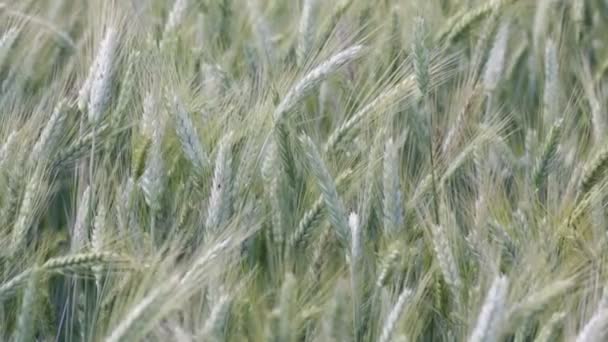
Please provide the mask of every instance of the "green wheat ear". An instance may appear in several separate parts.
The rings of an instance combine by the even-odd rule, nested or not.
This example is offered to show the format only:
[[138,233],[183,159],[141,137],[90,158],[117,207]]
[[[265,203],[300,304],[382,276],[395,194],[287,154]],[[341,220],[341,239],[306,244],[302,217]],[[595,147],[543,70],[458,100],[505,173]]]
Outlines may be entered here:
[[30,277],[28,284],[24,292],[17,322],[16,332],[14,340],[18,342],[25,342],[30,341],[34,338],[35,332],[35,315],[36,311],[35,302],[37,291],[37,282],[38,278],[35,271]]
[[505,316],[505,307],[507,303],[507,293],[509,289],[509,279],[499,274],[493,281],[487,293],[480,313],[479,314],[475,328],[472,333],[469,340],[474,342],[489,341],[494,341],[498,339],[503,328]]
[[582,176],[581,187],[581,194],[587,194],[593,187],[597,185],[604,179],[606,171],[608,168],[608,148],[604,148],[591,161],[585,168]]
[[497,0],[495,1],[488,1],[471,10],[459,12],[448,20],[444,27],[436,36],[436,41],[446,40],[449,42],[454,40],[465,33],[472,25],[487,15],[494,11],[499,11],[502,7],[517,1],[518,0]]
[[542,153],[537,163],[533,173],[533,181],[536,191],[539,190],[548,176],[550,163],[555,157],[557,153],[559,141],[563,130],[563,119],[558,119],[553,125],[547,136],[547,139],[543,147]]
[[145,165],[145,161],[152,141],[148,138],[143,136],[139,139],[135,140],[133,149],[132,164],[132,171],[134,179],[139,179],[142,175],[144,171]]
[[391,310],[382,328],[380,337],[378,341],[385,342],[390,341],[396,327],[398,321],[403,312],[408,301],[412,295],[412,291],[408,288],[404,288],[397,299],[397,301]]
[[[316,225],[321,218],[325,204],[323,195],[321,195],[314,202],[309,210],[305,212],[298,224],[297,228],[292,234],[289,240],[289,246],[295,247],[302,242],[303,239],[310,234],[310,230]],[[345,180],[352,175],[353,171],[352,169],[348,169],[339,175],[336,179],[336,187],[340,187]]]
[[335,183],[319,153],[315,144],[310,137],[303,135],[300,139],[304,146],[307,159],[309,163],[309,169],[315,177],[324,199],[326,207],[328,211],[330,221],[334,227],[341,244],[344,246],[348,246],[349,237],[346,213],[344,206],[337,192]]
[[382,257],[377,271],[378,275],[376,282],[376,287],[385,287],[392,277],[402,257],[403,253],[403,249],[405,249],[405,243],[398,241],[396,241],[389,245],[386,252]]

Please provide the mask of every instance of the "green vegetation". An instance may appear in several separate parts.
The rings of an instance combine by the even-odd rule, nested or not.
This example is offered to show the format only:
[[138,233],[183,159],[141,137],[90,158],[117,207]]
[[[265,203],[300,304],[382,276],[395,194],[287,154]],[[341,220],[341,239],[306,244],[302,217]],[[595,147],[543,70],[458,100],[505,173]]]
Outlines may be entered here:
[[608,98],[608,1],[602,0],[378,0],[13,0],[0,3],[0,341],[474,341],[603,341],[608,340]]

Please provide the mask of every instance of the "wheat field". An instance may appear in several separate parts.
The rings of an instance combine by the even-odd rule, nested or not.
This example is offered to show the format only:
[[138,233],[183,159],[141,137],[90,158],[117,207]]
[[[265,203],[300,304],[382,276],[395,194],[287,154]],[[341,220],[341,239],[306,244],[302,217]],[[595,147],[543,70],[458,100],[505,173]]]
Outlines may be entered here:
[[0,341],[266,341],[289,342],[320,341],[588,342],[608,340],[608,76],[608,0],[11,0],[0,2]]

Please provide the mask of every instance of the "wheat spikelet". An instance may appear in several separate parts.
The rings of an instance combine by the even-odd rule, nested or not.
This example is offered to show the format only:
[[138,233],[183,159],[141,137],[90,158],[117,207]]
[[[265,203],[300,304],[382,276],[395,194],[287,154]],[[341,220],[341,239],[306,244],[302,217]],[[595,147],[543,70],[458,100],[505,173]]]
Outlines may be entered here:
[[541,48],[541,42],[544,35],[546,34],[549,15],[551,14],[552,7],[557,2],[554,0],[540,0],[536,2],[535,14],[533,22],[532,33],[533,41],[535,49],[540,50]]
[[469,11],[462,12],[449,19],[444,29],[440,31],[436,38],[438,40],[443,40],[444,38],[448,41],[454,40],[458,37],[476,22],[492,12],[493,11],[499,11],[504,6],[518,0],[495,0],[491,1],[488,1]]
[[596,87],[588,61],[583,61],[582,70],[582,76],[583,86],[591,111],[591,118],[593,133],[593,138],[595,143],[599,143],[603,142],[604,136],[608,126],[603,111],[600,97],[601,89],[596,89]]
[[4,300],[10,296],[29,279],[31,275],[34,271],[32,270],[27,270],[5,282],[0,285],[0,302],[4,302]]
[[328,250],[336,240],[335,236],[330,228],[324,227],[324,228],[319,237],[312,256],[308,274],[311,279],[318,282],[321,278],[321,273],[325,261],[324,257]]
[[516,68],[523,63],[525,57],[530,47],[528,41],[521,41],[514,50],[515,51],[511,54],[510,61],[505,71],[505,79],[512,79],[514,76],[516,71],[520,69]]
[[[292,234],[289,240],[289,245],[293,247],[299,244],[305,237],[313,226],[320,220],[323,208],[324,208],[324,198],[321,194],[315,201],[312,205],[310,209],[304,214],[298,224],[297,228]],[[352,169],[347,169],[339,175],[336,179],[336,186],[339,187],[346,179],[352,175],[353,171]]]
[[40,159],[45,158],[50,154],[62,135],[65,123],[67,117],[66,112],[67,108],[64,101],[60,101],[55,108],[53,113],[50,117],[32,149],[31,158],[32,161],[36,161]]
[[269,199],[272,212],[272,234],[273,240],[277,246],[282,246],[285,238],[285,231],[287,227],[287,218],[285,214],[286,212],[284,204],[281,200],[281,196],[282,180],[276,173],[270,182],[268,194]]
[[581,197],[578,201],[568,217],[566,224],[570,226],[575,226],[577,222],[581,219],[587,210],[592,207],[594,202],[598,202],[597,201],[598,196],[600,196],[599,191],[592,191],[585,193],[581,193]]
[[218,341],[218,342],[223,340],[225,320],[229,312],[230,304],[231,303],[230,298],[226,295],[222,295],[217,301],[213,307],[209,316],[205,322],[203,326],[203,330],[202,336],[203,336],[210,341]]
[[[57,168],[65,165],[77,159],[83,155],[92,144],[94,135],[91,131],[81,136],[75,141],[66,148],[59,150],[55,159],[53,166],[53,168]],[[104,123],[96,127],[96,135],[100,136],[105,134],[108,125]]]
[[156,132],[161,124],[159,121],[157,110],[157,101],[154,95],[151,91],[148,91],[144,99],[142,117],[140,121],[140,132],[139,137],[136,137],[133,146],[131,172],[136,179],[140,177],[144,171],[145,163],[150,147],[155,136]]
[[136,183],[131,176],[121,184],[121,191],[117,192],[115,197],[117,222],[119,234],[123,236],[127,231],[128,224],[131,217],[133,213],[131,212],[132,200],[133,195]]
[[328,341],[343,341],[351,339],[349,332],[346,329],[347,324],[344,318],[348,316],[345,294],[341,292],[337,291],[337,293],[333,296],[328,309],[329,313],[327,319],[323,321],[324,336],[328,336]]
[[157,111],[158,109],[158,101],[155,95],[152,91],[148,91],[145,96],[143,103],[143,107],[142,116],[140,122],[140,130],[143,135],[151,139],[159,124],[159,120]]
[[79,90],[77,101],[77,106],[80,111],[84,113],[87,109],[88,102],[90,97],[91,87],[92,80],[95,73],[96,60],[94,60],[90,68],[86,78],[84,80]]
[[309,72],[291,87],[277,107],[274,113],[274,120],[278,123],[282,121],[283,117],[295,107],[309,92],[330,75],[334,73],[340,68],[356,59],[362,54],[364,47],[361,45],[354,45],[334,55],[327,60],[323,62]]
[[364,183],[362,191],[362,199],[363,203],[360,210],[361,223],[368,224],[374,208],[374,203],[376,198],[377,184],[377,160],[381,160],[384,152],[385,143],[386,129],[382,128],[377,132],[377,136],[372,143],[369,153],[366,159],[367,163],[368,163],[365,168],[364,179]]
[[89,221],[88,219],[90,210],[91,189],[88,185],[83,192],[77,209],[76,218],[72,229],[71,244],[71,251],[75,252],[80,250],[87,246],[89,241],[89,227],[88,229]]
[[316,25],[315,20],[316,16],[317,0],[304,0],[303,2],[298,31],[298,38],[296,52],[298,66],[304,65],[312,46],[314,40],[315,28]]
[[524,145],[524,162],[529,168],[534,162],[534,156],[536,152],[538,143],[538,139],[537,132],[532,129],[528,129],[525,136]]
[[188,8],[189,4],[189,0],[175,0],[172,8],[168,16],[164,31],[165,36],[173,32],[182,22],[187,13]]
[[499,340],[503,323],[506,303],[506,299],[509,283],[507,277],[498,275],[494,280],[487,294],[480,312],[474,329],[469,339],[470,342],[495,341]]
[[346,121],[332,131],[325,144],[324,148],[324,152],[327,153],[335,150],[347,135],[353,133],[354,130],[364,117],[376,110],[384,107],[399,98],[406,98],[413,95],[416,89],[416,83],[415,78],[412,76],[406,78],[393,87],[380,94],[375,98],[356,112]]
[[584,326],[577,336],[575,342],[595,342],[604,341],[608,334],[608,309],[604,308],[599,308],[594,314],[591,318]]
[[334,227],[341,243],[346,247],[348,244],[348,225],[344,207],[337,192],[335,183],[317,150],[315,143],[309,137],[304,135],[301,140],[305,147],[305,152],[312,172],[317,180],[317,183],[323,195],[326,207],[329,213],[330,221]]
[[97,123],[106,109],[109,101],[111,87],[112,75],[114,67],[117,44],[117,33],[115,29],[111,27],[106,30],[103,41],[101,42],[98,54],[95,60],[95,65],[92,70],[93,72],[90,81],[90,94],[88,98],[88,118],[91,123]]
[[14,341],[17,342],[28,342],[33,340],[36,328],[34,322],[35,306],[34,308],[37,291],[37,277],[35,271],[28,281],[28,285],[24,293],[19,313]]
[[545,49],[545,83],[543,95],[543,116],[545,124],[552,122],[558,114],[560,106],[560,87],[559,72],[558,55],[556,43],[552,40],[548,40]]
[[320,38],[319,42],[322,44],[326,44],[331,36],[334,30],[348,9],[349,9],[353,2],[352,0],[340,0],[336,5],[332,14],[328,20],[323,26],[321,30]]
[[[107,215],[106,206],[102,203],[100,203],[97,210],[97,215],[95,216],[92,233],[91,234],[91,243],[92,251],[96,253],[102,253],[104,250],[106,228],[107,220]],[[103,267],[99,266],[94,266],[93,269],[95,276],[98,290],[101,290],[101,286]]]
[[232,186],[232,161],[231,144],[233,133],[229,132],[220,141],[216,159],[211,194],[209,200],[207,219],[205,224],[206,228],[213,232],[217,230],[230,216],[230,209]]
[[[284,183],[284,164],[279,163],[279,156],[278,141],[281,139],[275,139],[268,147],[265,153],[261,171],[265,184],[265,192],[270,203],[272,226],[272,238],[277,246],[282,246],[284,239],[286,223],[286,217],[285,202],[280,202],[281,192],[284,188],[283,181]],[[291,156],[286,156],[289,163]]]
[[348,218],[348,222],[351,234],[350,263],[350,271],[351,285],[353,296],[353,318],[355,330],[354,334],[357,339],[359,336],[359,330],[363,325],[361,314],[363,284],[362,279],[362,275],[364,275],[362,262],[363,258],[362,246],[363,234],[360,224],[358,215],[353,211]]
[[135,70],[140,61],[140,52],[136,51],[128,57],[127,68],[121,82],[120,92],[119,94],[115,112],[113,119],[117,122],[121,119],[121,117],[115,118],[117,116],[123,115],[133,97],[134,89],[136,84]]
[[178,284],[179,277],[173,275],[166,283],[151,290],[147,295],[131,308],[131,309],[127,314],[105,339],[106,342],[118,342],[126,340],[129,340],[129,335],[136,329],[138,321],[142,319],[146,312],[152,309],[154,304],[170,293],[168,292],[175,289],[170,288]]
[[387,253],[383,257],[380,262],[378,269],[378,276],[376,282],[376,286],[379,288],[384,287],[387,283],[392,274],[397,263],[402,255],[403,244],[399,241],[398,241],[391,244],[388,249]]
[[40,175],[37,173],[33,175],[25,188],[25,190],[17,218],[12,232],[11,249],[11,254],[13,254],[21,249],[33,220],[33,212],[35,208],[38,192],[41,187],[40,181],[41,183]]
[[531,294],[523,301],[514,305],[509,311],[509,316],[516,315],[520,315],[526,318],[531,316],[535,313],[543,311],[541,310],[555,301],[557,297],[565,294],[574,287],[575,282],[571,279],[567,279],[565,280],[557,280],[546,286],[542,289]]
[[350,257],[351,259],[352,273],[356,270],[355,266],[361,266],[356,264],[361,261],[362,253],[362,232],[361,228],[358,214],[354,212],[350,212],[348,219],[348,224],[350,229],[351,235],[351,253]]
[[442,155],[448,155],[450,149],[457,145],[462,139],[462,135],[467,123],[467,118],[474,109],[479,103],[480,95],[479,97],[481,86],[473,86],[466,89],[463,95],[464,100],[462,103],[461,108],[458,112],[455,122],[451,125],[443,141],[441,148]]
[[552,315],[547,322],[545,322],[536,337],[534,342],[549,342],[554,340],[555,330],[556,326],[567,316],[564,312],[559,312]]
[[263,153],[263,159],[261,167],[261,174],[264,182],[270,184],[276,172],[276,168],[278,156],[277,146],[274,140],[271,140]]
[[19,208],[20,193],[24,179],[20,172],[20,168],[15,167],[6,171],[6,190],[5,197],[2,203],[0,214],[0,223],[4,226],[9,226],[14,218],[15,215]]
[[608,58],[606,58],[600,65],[595,73],[595,77],[594,78],[595,82],[599,82],[606,73],[607,71],[608,73]]
[[296,229],[289,240],[289,246],[295,246],[299,244],[313,225],[320,219],[324,203],[324,198],[321,196],[319,196],[312,205],[310,209],[303,215]]
[[9,159],[14,151],[17,141],[17,135],[16,131],[12,130],[9,134],[4,143],[0,149],[0,169],[3,169],[6,163]]
[[201,65],[200,71],[201,77],[201,86],[206,98],[209,99],[210,103],[215,104],[219,103],[226,90],[229,79],[227,74],[220,65],[213,65],[205,63],[206,64]]
[[435,252],[444,280],[448,284],[455,295],[459,295],[462,285],[457,263],[452,250],[445,228],[442,226],[437,225],[432,227],[432,240]]
[[398,146],[394,143],[391,137],[385,144],[383,175],[383,212],[384,232],[389,236],[393,236],[400,230],[403,220],[401,194],[399,180],[399,167]]
[[293,334],[292,322],[293,303],[295,302],[296,280],[294,276],[289,272],[285,277],[283,284],[280,290],[280,295],[276,312],[279,316],[278,321],[278,325],[275,336],[277,341],[291,341]]
[[85,267],[97,265],[104,265],[116,262],[124,261],[124,258],[117,254],[109,252],[90,252],[88,253],[78,253],[50,259],[43,264],[39,269],[43,271],[59,271],[65,269],[80,267]]
[[585,0],[574,0],[570,8],[571,9],[570,14],[571,12],[572,21],[574,22],[576,31],[576,38],[579,39],[582,34],[584,24],[585,14]]
[[604,285],[602,289],[602,295],[599,302],[598,307],[598,309],[603,309],[608,308],[608,285]]
[[554,124],[548,134],[547,139],[544,145],[542,154],[538,161],[533,173],[533,183],[538,191],[549,174],[549,170],[548,169],[551,161],[555,158],[557,152],[558,146],[562,131],[563,120],[559,119]]
[[[480,30],[480,35],[476,42],[471,60],[471,65],[478,66],[482,66],[484,58],[488,49],[488,44],[494,32],[500,16],[500,11],[495,10],[491,12],[489,16],[485,21],[483,26]],[[476,66],[472,71],[471,77],[474,79],[478,77],[477,73],[479,72]]]
[[589,192],[594,186],[598,184],[604,179],[606,171],[608,167],[608,148],[603,148],[596,156],[585,168],[582,176],[581,187],[581,194],[585,194]]
[[145,170],[142,175],[139,184],[144,193],[144,195],[147,205],[155,212],[159,211],[161,207],[161,198],[165,188],[165,165],[162,153],[162,133],[159,131],[154,137],[147,157]]
[[177,96],[175,96],[173,102],[174,102],[175,120],[175,128],[183,150],[187,158],[194,166],[196,171],[200,172],[209,164],[208,157],[204,150],[194,126],[188,114]]
[[290,135],[291,135],[286,123],[277,123],[274,127],[273,136],[274,144],[276,148],[275,152],[277,155],[276,162],[278,163],[273,166],[276,168],[275,175],[282,182],[277,190],[285,191],[287,193],[281,195],[292,197],[293,189],[297,181],[296,179],[298,171],[295,164],[292,139]]
[[229,46],[232,38],[230,34],[230,30],[232,19],[234,15],[234,11],[232,7],[233,1],[231,0],[222,0],[219,6],[220,8],[220,15],[219,36],[220,42],[224,48],[225,47]]
[[395,304],[388,315],[384,324],[382,330],[380,337],[377,341],[384,342],[390,342],[396,326],[404,310],[408,300],[412,296],[412,292],[409,288],[404,288],[400,294]]
[[202,269],[211,261],[218,257],[221,252],[225,252],[228,248],[232,246],[233,241],[230,237],[220,241],[216,243],[197,258],[192,262],[192,264],[186,273],[181,277],[180,282],[182,284],[187,284],[191,281],[196,280],[195,277],[199,276]]
[[414,31],[414,40],[412,45],[413,63],[417,86],[423,98],[428,94],[430,81],[429,61],[430,61],[428,48],[425,46],[426,30],[424,20],[420,17],[415,18]]
[[[448,181],[459,168],[476,153],[483,144],[486,144],[491,138],[496,136],[496,131],[490,130],[477,137],[461,150],[459,154],[454,157],[450,160],[449,164],[440,179],[439,183],[443,184]],[[418,199],[418,195],[423,192],[416,191],[415,197],[416,201]],[[421,190],[425,190],[425,188],[421,187]]]
[[16,28],[9,28],[0,38],[0,68],[2,67],[8,56],[9,52],[18,36],[19,32]]
[[494,43],[490,52],[483,76],[483,86],[487,93],[493,93],[502,77],[505,63],[505,56],[507,48],[509,35],[509,25],[505,22],[500,28],[496,36]]
[[268,64],[275,62],[276,58],[273,44],[271,40],[272,33],[270,28],[263,15],[259,0],[251,0],[246,2],[249,16],[254,33],[260,49],[262,50],[263,56]]

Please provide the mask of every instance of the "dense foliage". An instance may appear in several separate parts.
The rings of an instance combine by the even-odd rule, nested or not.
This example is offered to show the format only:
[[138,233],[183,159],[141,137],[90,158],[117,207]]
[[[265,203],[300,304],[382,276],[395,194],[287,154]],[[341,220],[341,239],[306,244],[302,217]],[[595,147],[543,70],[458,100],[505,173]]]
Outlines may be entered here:
[[0,8],[0,341],[45,341],[604,341],[608,339],[608,220],[606,216],[608,155],[608,0],[381,0],[8,0]]

